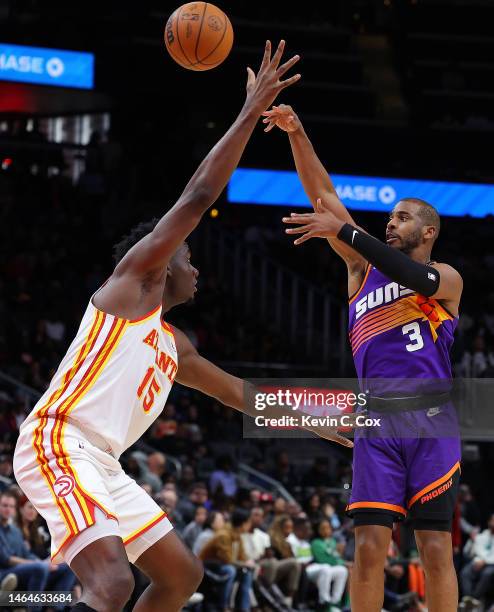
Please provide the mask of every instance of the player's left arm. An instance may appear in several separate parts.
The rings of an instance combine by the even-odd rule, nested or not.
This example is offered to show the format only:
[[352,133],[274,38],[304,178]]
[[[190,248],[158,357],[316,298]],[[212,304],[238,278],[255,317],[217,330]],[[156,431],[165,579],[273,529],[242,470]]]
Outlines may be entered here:
[[[226,372],[201,356],[184,333],[173,326],[178,355],[178,369],[176,377],[176,381],[188,387],[196,389],[228,406],[233,408],[251,417],[262,416],[269,418],[278,418],[285,414],[293,416],[293,411],[288,408],[284,409],[278,406],[266,406],[261,413],[255,407],[255,398],[256,388],[252,384]],[[348,447],[353,447],[352,441],[340,435],[329,427],[308,428],[307,429],[328,440],[333,441]]]

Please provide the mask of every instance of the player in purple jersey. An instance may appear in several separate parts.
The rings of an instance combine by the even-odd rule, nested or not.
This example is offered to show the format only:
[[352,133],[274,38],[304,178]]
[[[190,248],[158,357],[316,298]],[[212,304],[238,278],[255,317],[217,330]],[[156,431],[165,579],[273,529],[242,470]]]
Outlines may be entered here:
[[358,227],[338,197],[329,176],[316,154],[297,116],[290,106],[280,105],[265,113],[266,132],[276,126],[288,133],[297,171],[316,212],[307,214],[293,214],[282,221],[299,226],[285,230],[291,234],[300,234],[295,245],[314,237],[325,238],[348,266],[349,336],[360,385],[368,394],[368,413],[383,415],[381,428],[358,431],[355,437],[352,495],[347,511],[354,518],[356,541],[355,563],[351,584],[352,612],[377,612],[381,610],[384,596],[383,571],[394,522],[410,515],[426,576],[426,598],[429,612],[452,612],[457,610],[458,590],[452,557],[451,526],[459,477],[460,443],[455,412],[450,400],[451,372],[449,353],[456,324],[463,282],[458,272],[448,265],[431,261],[431,251],[440,229],[439,215],[432,205],[415,198],[402,199],[391,211],[386,229],[386,245]]

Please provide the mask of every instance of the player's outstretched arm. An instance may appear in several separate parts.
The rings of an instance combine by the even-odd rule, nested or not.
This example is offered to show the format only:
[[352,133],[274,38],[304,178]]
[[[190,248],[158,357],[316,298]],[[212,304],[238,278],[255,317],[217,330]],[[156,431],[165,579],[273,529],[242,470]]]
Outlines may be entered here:
[[[287,408],[284,413],[283,408],[266,406],[261,413],[255,407],[255,387],[246,381],[229,374],[200,355],[185,334],[174,326],[174,331],[178,354],[178,368],[176,381],[188,387],[196,389],[228,406],[233,408],[251,417],[261,416],[279,418],[285,413],[289,416],[293,416],[293,411]],[[328,440],[333,441],[351,448],[354,444],[348,439],[340,435],[330,428],[321,426],[307,429]]]
[[271,58],[271,42],[267,41],[262,62],[257,75],[248,67],[247,92],[245,103],[239,115],[231,127],[205,158],[190,180],[176,204],[166,213],[151,233],[137,244],[123,259],[116,269],[116,274],[131,273],[140,276],[146,276],[155,270],[161,272],[178,247],[197,225],[205,211],[215,202],[225,187],[240,159],[261,114],[272,102],[280,91],[299,80],[300,73],[285,80],[280,79],[300,58],[296,55],[280,66],[285,44],[282,40]]
[[294,244],[299,245],[312,238],[336,239],[354,250],[392,280],[426,297],[452,302],[456,309],[459,303],[463,286],[463,282],[459,273],[449,265],[440,263],[430,264],[423,264],[412,259],[404,253],[386,244],[364,232],[355,225],[345,222],[335,215],[330,205],[319,198],[316,201],[316,212],[307,214],[293,214],[282,219],[285,224],[299,226],[285,230],[289,235],[302,235],[295,240]]
[[[336,191],[329,175],[316,153],[312,144],[304,129],[301,121],[291,106],[281,104],[262,114],[266,118],[262,121],[268,124],[265,129],[266,133],[276,126],[288,134],[292,152],[298,174],[310,202],[315,206],[317,198],[321,198],[326,201],[334,214],[342,220],[355,225],[355,222],[346,208],[337,196]],[[333,249],[345,260],[349,268],[364,272],[366,263],[360,255],[340,242],[330,238],[328,240]]]

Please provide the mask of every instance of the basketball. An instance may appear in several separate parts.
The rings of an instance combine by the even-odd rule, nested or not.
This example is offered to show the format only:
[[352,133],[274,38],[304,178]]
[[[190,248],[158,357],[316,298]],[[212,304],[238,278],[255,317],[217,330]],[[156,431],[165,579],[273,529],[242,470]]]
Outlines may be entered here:
[[230,20],[224,12],[214,5],[206,2],[190,2],[177,8],[169,18],[166,25],[164,35],[166,47],[170,55],[178,64],[187,69],[197,71],[209,70],[218,66],[226,59],[230,52],[233,42],[233,30]]

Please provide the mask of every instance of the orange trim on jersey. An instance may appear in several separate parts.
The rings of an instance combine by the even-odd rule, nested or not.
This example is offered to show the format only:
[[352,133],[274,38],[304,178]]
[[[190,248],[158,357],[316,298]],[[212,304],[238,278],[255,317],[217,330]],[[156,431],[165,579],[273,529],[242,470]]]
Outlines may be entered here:
[[385,317],[390,314],[405,308],[414,307],[421,316],[425,316],[423,312],[415,301],[410,301],[409,296],[403,296],[391,304],[383,305],[369,311],[363,315],[361,319],[356,322],[350,333],[352,337],[358,334],[361,329],[365,328],[366,325],[374,323],[375,321]]
[[74,535],[78,531],[77,522],[70,507],[65,499],[57,496],[53,486],[56,479],[52,471],[49,467],[48,461],[42,444],[38,440],[38,435],[41,435],[41,441],[43,436],[42,431],[48,421],[48,417],[41,417],[39,426],[34,430],[33,441],[33,446],[36,453],[36,461],[43,477],[48,486],[54,500],[55,504],[59,509],[63,520],[69,532]]
[[[58,415],[60,410],[64,403],[63,401],[55,412],[55,423],[52,429],[50,439],[51,449],[54,454],[57,464],[62,472],[66,474],[67,470],[63,465],[63,461],[67,464],[66,454],[61,446],[58,448],[59,443],[57,437],[57,432],[59,425]],[[89,334],[84,353],[83,361],[92,352],[103,327],[106,317],[103,313],[98,312],[95,322]],[[94,519],[91,514],[91,511],[80,492],[75,488],[73,492],[74,498],[80,509],[85,523],[87,527],[94,524]],[[71,395],[76,392],[82,382],[87,374],[86,372],[77,386]]]
[[55,551],[55,552],[51,553],[51,560],[53,561],[60,552],[62,548],[68,544],[78,533],[74,534],[70,534],[64,539],[62,543]]
[[352,351],[354,355],[357,352],[363,344],[372,338],[384,332],[409,322],[415,321],[419,318],[416,312],[404,312],[403,314],[399,315],[376,328],[362,335],[356,342],[352,343]]
[[105,340],[76,388],[69,396],[57,409],[55,426],[52,431],[52,450],[62,472],[70,474],[77,483],[74,489],[74,496],[80,508],[87,526],[94,524],[94,509],[88,506],[88,500],[99,507],[108,517],[117,519],[96,500],[83,488],[71,463],[69,454],[65,451],[63,442],[64,430],[67,422],[66,417],[93,385],[117,346],[127,326],[127,321],[115,319]]
[[396,306],[396,308],[388,309],[378,317],[375,317],[371,320],[365,322],[366,324],[362,326],[352,334],[350,336],[351,342],[355,343],[363,335],[390,321],[394,318],[403,314],[413,312],[416,319],[417,318],[423,318],[424,314],[416,309],[407,304],[401,304]]
[[460,464],[458,460],[454,465],[446,474],[428,485],[414,495],[408,503],[408,509],[421,497],[447,480],[460,468]]
[[132,320],[127,320],[130,325],[141,323],[150,318],[154,315],[162,308],[162,303],[155,308],[151,311],[139,318]]
[[128,545],[138,537],[147,531],[159,522],[165,518],[166,518],[167,514],[162,511],[162,512],[152,519],[147,523],[135,531],[125,538],[123,540],[124,545]]
[[53,486],[56,479],[53,471],[50,467],[43,444],[43,433],[48,421],[47,413],[50,407],[62,396],[77,373],[82,366],[84,361],[88,354],[87,347],[91,344],[91,340],[98,323],[102,318],[97,312],[85,342],[83,342],[71,368],[67,370],[62,380],[62,383],[58,390],[53,393],[47,403],[37,411],[37,415],[40,421],[33,433],[33,445],[36,455],[36,460],[41,473],[48,485],[56,504],[59,508],[63,519],[70,533],[77,533],[78,530],[77,521],[67,501],[63,498],[58,497],[55,492]]
[[163,331],[168,334],[174,339],[175,339],[175,336],[172,327],[162,319],[161,320],[161,324]]
[[396,505],[380,502],[375,502],[368,501],[364,502],[359,502],[353,503],[347,506],[347,510],[351,510],[359,508],[372,508],[383,509],[397,512],[406,516],[407,512],[403,507]]
[[353,303],[358,296],[362,290],[366,282],[372,266],[369,264],[367,264],[367,268],[362,281],[358,289],[349,299],[349,305]]

